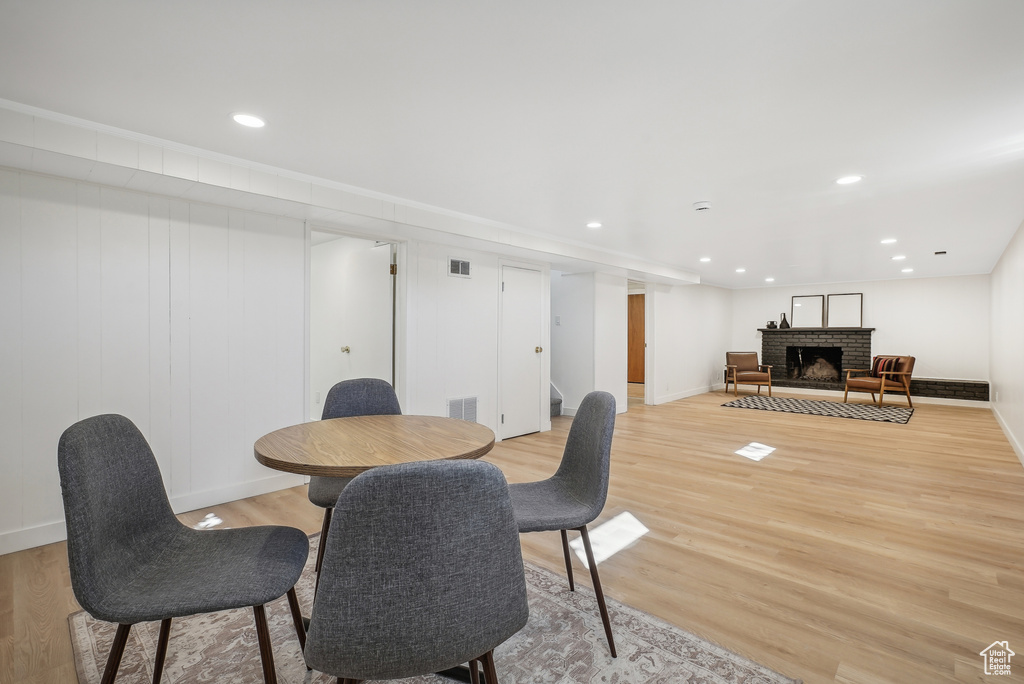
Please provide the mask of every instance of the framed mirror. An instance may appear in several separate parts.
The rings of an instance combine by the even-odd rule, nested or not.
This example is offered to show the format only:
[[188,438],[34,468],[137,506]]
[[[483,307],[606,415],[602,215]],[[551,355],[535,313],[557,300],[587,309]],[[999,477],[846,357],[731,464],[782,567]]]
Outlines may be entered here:
[[847,293],[845,294],[828,294],[827,299],[827,327],[862,327],[863,293]]
[[808,296],[792,296],[791,326],[795,328],[802,327],[824,327],[824,307],[825,299],[824,295],[812,295]]

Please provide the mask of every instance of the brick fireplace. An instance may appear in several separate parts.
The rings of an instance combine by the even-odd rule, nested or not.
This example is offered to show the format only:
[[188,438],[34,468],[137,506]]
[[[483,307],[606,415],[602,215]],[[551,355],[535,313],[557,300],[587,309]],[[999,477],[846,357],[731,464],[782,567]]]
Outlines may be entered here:
[[804,328],[772,329],[762,328],[761,362],[772,366],[772,382],[774,386],[834,390],[843,390],[845,383],[845,371],[850,368],[870,368],[872,359],[871,336],[874,328]]

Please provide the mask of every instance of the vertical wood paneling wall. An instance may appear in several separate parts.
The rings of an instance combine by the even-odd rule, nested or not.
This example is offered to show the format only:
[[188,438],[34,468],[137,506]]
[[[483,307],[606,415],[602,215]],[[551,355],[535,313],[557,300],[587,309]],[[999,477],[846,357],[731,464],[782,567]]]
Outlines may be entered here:
[[64,538],[63,515],[56,465],[56,447],[61,432],[77,420],[100,413],[122,413],[135,422],[148,439],[158,459],[172,503],[181,511],[301,483],[301,478],[276,473],[255,463],[251,444],[265,432],[303,420],[305,232],[303,222],[0,169],[0,554]]

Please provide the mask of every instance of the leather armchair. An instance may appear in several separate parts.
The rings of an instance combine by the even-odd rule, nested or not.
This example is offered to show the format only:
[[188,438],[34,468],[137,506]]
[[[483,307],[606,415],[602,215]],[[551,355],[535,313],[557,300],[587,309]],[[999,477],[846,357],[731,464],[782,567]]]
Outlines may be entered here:
[[[877,404],[881,407],[885,392],[903,392],[907,399],[909,407],[913,407],[910,395],[910,387],[912,374],[915,363],[915,356],[884,356],[880,355],[875,357],[872,369],[848,369],[844,394],[844,403],[846,403],[849,391],[869,392],[872,396],[872,401],[875,401],[875,394],[879,394]],[[879,362],[891,359],[896,359],[895,365],[890,369],[878,371]],[[855,376],[854,374],[869,374]]]
[[762,385],[768,385],[768,397],[772,396],[771,373],[772,365],[758,364],[757,352],[727,352],[726,375],[726,393],[730,382],[734,385],[734,396],[738,396],[738,383],[758,385],[758,395]]

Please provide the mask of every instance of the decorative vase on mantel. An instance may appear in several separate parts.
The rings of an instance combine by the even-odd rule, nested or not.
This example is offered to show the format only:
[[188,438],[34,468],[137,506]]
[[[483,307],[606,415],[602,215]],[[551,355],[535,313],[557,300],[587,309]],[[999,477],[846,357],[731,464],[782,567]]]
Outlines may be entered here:
[[781,313],[781,317],[779,325],[779,329],[787,329],[791,327],[789,322],[787,320],[785,313]]

